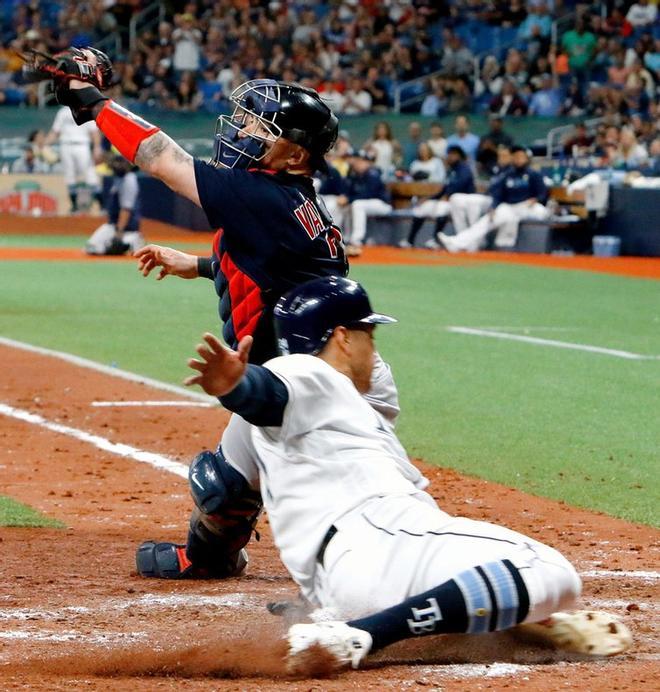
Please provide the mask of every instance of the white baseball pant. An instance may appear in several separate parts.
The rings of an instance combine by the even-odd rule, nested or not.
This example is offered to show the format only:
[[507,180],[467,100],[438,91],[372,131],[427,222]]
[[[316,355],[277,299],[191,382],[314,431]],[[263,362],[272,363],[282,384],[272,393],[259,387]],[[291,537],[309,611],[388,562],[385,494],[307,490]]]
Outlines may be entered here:
[[413,208],[412,212],[415,217],[422,218],[438,218],[450,215],[451,208],[450,203],[445,200],[426,200]]
[[65,182],[68,186],[72,186],[82,179],[89,187],[98,188],[99,184],[99,180],[95,168],[89,144],[77,143],[75,144],[63,143],[60,146],[60,155]]
[[[104,255],[116,233],[116,228],[114,224],[106,223],[98,227],[90,237],[86,243],[85,248],[86,253],[92,255]],[[131,232],[124,232],[122,236],[122,241],[129,246],[129,252],[133,253],[145,245],[144,236],[138,231]]]
[[452,223],[455,233],[459,233],[475,223],[489,210],[492,204],[492,197],[480,194],[455,193],[449,198]]
[[343,226],[343,222],[346,207],[341,207],[338,203],[339,195],[322,195],[321,199],[325,206],[327,211],[335,224],[341,229]]
[[370,215],[385,215],[392,211],[392,206],[380,199],[374,198],[370,199],[356,200],[351,204],[346,216],[345,231],[349,238],[348,243],[359,246],[363,244],[366,235],[367,225],[367,220]]
[[440,510],[428,494],[421,491],[413,495],[397,495],[372,498],[334,522],[337,531],[326,546],[322,565],[318,563],[314,583],[314,596],[323,607],[334,609],[340,619],[360,618],[398,604],[411,597],[428,591],[472,568],[497,561],[508,560],[519,569],[528,592],[530,604],[525,622],[539,622],[555,612],[570,607],[581,592],[581,581],[573,566],[558,551],[535,540],[504,527],[460,517],[453,517]]
[[544,219],[549,217],[550,213],[546,207],[537,202],[530,205],[527,200],[516,204],[503,203],[497,206],[492,215],[488,213],[484,215],[475,223],[466,229],[458,233],[453,242],[456,249],[471,252],[479,250],[484,245],[484,240],[489,231],[497,228],[497,234],[495,240],[495,246],[501,248],[511,248],[515,245],[521,220],[529,218],[534,219]]

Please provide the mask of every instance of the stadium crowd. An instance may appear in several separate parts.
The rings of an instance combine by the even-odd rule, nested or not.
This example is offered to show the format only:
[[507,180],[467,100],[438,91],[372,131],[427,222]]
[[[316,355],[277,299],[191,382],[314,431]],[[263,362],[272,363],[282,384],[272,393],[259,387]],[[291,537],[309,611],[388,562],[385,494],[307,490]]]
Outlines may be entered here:
[[[122,46],[120,55],[114,55],[118,78],[117,95],[148,105],[171,109],[221,111],[233,87],[247,79],[266,76],[304,83],[322,92],[337,112],[348,115],[388,111],[393,105],[397,86],[421,77],[407,92],[412,109],[433,117],[447,112],[484,111],[506,115],[583,115],[632,112],[657,117],[660,68],[660,32],[656,0],[619,0],[580,4],[572,0],[456,0],[440,3],[424,0],[351,0],[286,2],[261,0],[195,0],[165,4],[165,19],[149,30],[142,31],[131,46],[126,26],[148,0],[93,0],[81,3],[70,0],[0,0],[0,102],[34,104],[37,100],[35,89],[21,81],[19,52],[31,47],[51,53],[71,45],[91,45],[117,31]],[[560,20],[561,35],[553,42],[553,20]]]
[[[93,0],[82,3],[45,0],[0,0],[0,103],[34,105],[38,102],[36,86],[22,83],[20,53],[31,48],[45,52],[93,44],[114,33],[119,37],[121,52],[113,57],[117,80],[111,96],[130,103],[131,109],[154,108],[215,113],[227,110],[231,90],[248,79],[266,77],[300,82],[318,90],[338,114],[346,116],[380,112],[384,116],[366,142],[353,142],[344,130],[330,156],[340,181],[323,181],[337,192],[325,195],[336,216],[343,216],[357,247],[362,243],[369,214],[385,214],[392,210],[385,182],[397,180],[428,181],[454,191],[458,163],[470,169],[485,190],[502,170],[502,154],[516,143],[504,124],[517,115],[603,117],[599,126],[590,129],[580,123],[562,145],[563,155],[590,168],[636,169],[649,176],[660,176],[660,30],[656,0],[577,3],[567,0],[451,0],[443,4],[426,0],[350,0],[285,2],[261,0],[191,0],[164,6],[163,19],[131,41],[126,29],[132,17],[143,9],[147,0]],[[421,122],[412,122],[402,142],[393,136],[386,114],[392,110],[397,86],[414,79],[402,108],[431,117],[427,132]],[[52,153],[33,140],[15,166],[29,170],[53,170]],[[481,138],[471,131],[469,112],[488,113],[491,128]],[[446,134],[434,117],[455,113],[454,131]],[[414,243],[415,229],[404,243]],[[449,192],[436,201],[448,202]]]

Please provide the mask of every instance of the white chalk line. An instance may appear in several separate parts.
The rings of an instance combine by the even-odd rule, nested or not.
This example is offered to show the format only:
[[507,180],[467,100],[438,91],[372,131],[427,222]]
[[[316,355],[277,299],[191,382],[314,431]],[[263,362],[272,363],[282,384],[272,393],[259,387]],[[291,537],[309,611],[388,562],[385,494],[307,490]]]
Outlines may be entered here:
[[200,401],[182,401],[178,400],[174,401],[160,400],[137,400],[135,401],[93,401],[90,406],[99,408],[110,407],[194,407],[209,408],[220,405],[217,402],[215,403]]
[[656,571],[649,571],[637,570],[633,571],[617,570],[588,570],[580,573],[581,578],[610,579],[631,579],[647,581],[656,581],[660,579],[660,572]]
[[554,340],[508,333],[508,332],[457,326],[447,326],[447,331],[454,333],[515,341],[544,346],[581,351],[620,358],[630,360],[660,360],[660,355],[647,355],[621,350],[601,347],[584,344]]
[[173,473],[183,478],[188,478],[188,466],[156,453],[145,451],[123,443],[114,443],[105,438],[73,427],[50,421],[41,416],[0,402],[0,414],[8,416],[73,438],[91,444],[101,450],[153,466],[155,468]]
[[91,634],[74,630],[66,630],[58,632],[38,631],[19,631],[16,630],[0,632],[0,640],[11,640],[15,641],[28,640],[31,642],[43,642],[47,641],[58,642],[69,642],[82,640],[86,643],[102,644],[113,643],[123,643],[143,640],[147,638],[147,632],[105,632],[102,634]]
[[126,371],[119,368],[104,365],[88,359],[71,354],[47,348],[37,346],[5,337],[0,337],[0,344],[22,350],[56,358],[78,366],[118,378],[145,385],[164,391],[174,393],[186,398],[219,405],[216,399],[203,393]]

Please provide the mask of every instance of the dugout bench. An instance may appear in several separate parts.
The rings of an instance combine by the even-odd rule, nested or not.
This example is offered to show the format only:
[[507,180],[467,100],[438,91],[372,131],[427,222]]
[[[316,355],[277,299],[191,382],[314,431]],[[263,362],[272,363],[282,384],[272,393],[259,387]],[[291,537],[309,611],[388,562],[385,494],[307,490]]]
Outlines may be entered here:
[[[554,212],[549,218],[542,220],[535,219],[523,220],[520,225],[517,242],[512,251],[524,253],[538,253],[563,252],[590,253],[592,238],[596,231],[597,219],[586,209],[584,192],[569,193],[565,187],[561,186],[550,189],[549,202]],[[430,197],[440,191],[442,185],[426,182],[395,182],[388,185],[391,193],[393,210],[386,214],[369,216],[368,240],[376,244],[396,245],[400,240],[406,237],[413,218],[412,207],[416,200]],[[422,244],[433,237],[435,220],[425,222],[418,235],[418,243]],[[489,234],[486,249],[494,249],[493,243],[496,232]]]

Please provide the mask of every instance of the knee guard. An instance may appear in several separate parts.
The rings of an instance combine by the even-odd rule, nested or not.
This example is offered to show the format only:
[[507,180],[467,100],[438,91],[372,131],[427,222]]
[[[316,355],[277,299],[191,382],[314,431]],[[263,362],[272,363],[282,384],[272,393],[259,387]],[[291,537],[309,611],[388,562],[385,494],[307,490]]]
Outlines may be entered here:
[[187,554],[193,562],[207,562],[210,556],[235,554],[248,543],[262,507],[261,497],[258,491],[252,490],[242,474],[227,463],[221,450],[215,453],[208,451],[203,452],[194,459],[189,469],[189,478],[191,493],[196,506],[191,517]]

